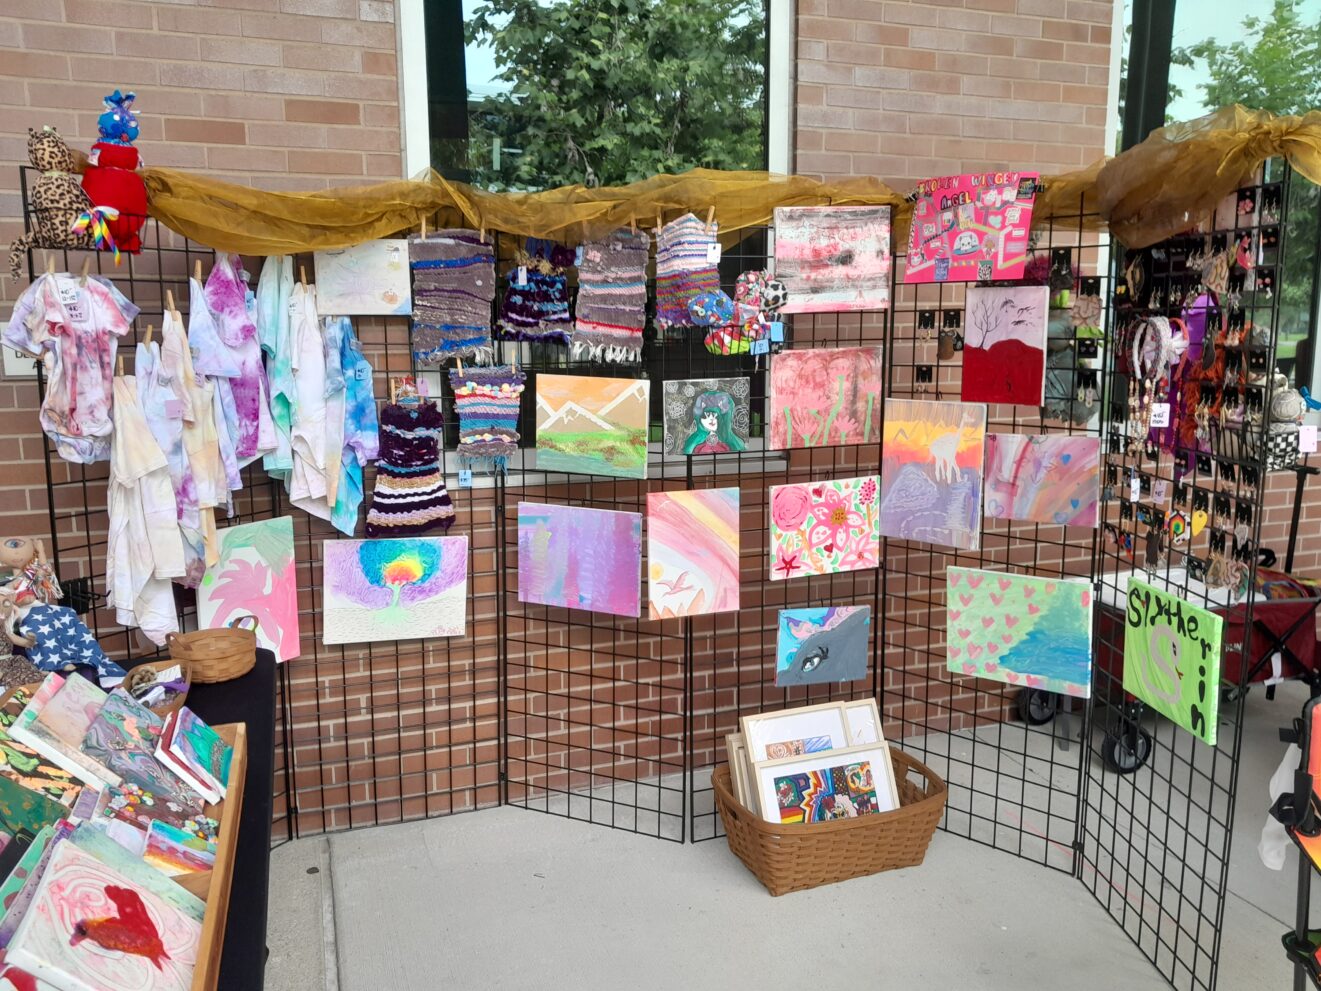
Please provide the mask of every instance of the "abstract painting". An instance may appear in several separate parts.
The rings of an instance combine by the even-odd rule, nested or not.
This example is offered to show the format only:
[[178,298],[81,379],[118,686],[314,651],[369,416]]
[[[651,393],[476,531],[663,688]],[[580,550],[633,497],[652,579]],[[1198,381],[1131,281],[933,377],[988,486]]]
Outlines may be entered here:
[[527,502],[518,503],[518,556],[519,601],[634,617],[640,614],[641,546],[642,514]]
[[367,540],[326,540],[323,547],[323,642],[327,645],[463,635],[465,629],[468,558],[467,536],[394,538]]
[[1131,576],[1128,583],[1125,619],[1123,689],[1210,745],[1216,744],[1222,649],[1223,617]]
[[35,793],[7,778],[0,776],[0,828],[12,838],[24,833],[29,837],[35,836],[45,826],[54,824],[69,814],[69,810],[58,802]]
[[767,448],[779,450],[794,448],[863,444],[875,442],[880,436],[880,407],[883,378],[880,346],[852,348],[784,351],[771,358],[767,420],[769,431]]
[[865,678],[868,672],[871,606],[840,606],[785,609],[779,611],[775,681],[777,686],[842,682]]
[[195,835],[161,821],[154,821],[149,828],[146,847],[143,858],[146,863],[165,874],[172,877],[209,870],[215,865],[216,845],[200,838]]
[[536,436],[537,466],[538,470],[607,475],[641,479],[646,477],[650,385],[649,380],[542,374],[536,377]]
[[964,401],[1040,406],[1044,401],[1044,379],[1049,286],[1024,286],[968,287],[965,303],[965,339],[961,397]]
[[659,619],[732,611],[739,608],[739,526],[740,490],[736,487],[714,489],[656,492],[647,495],[649,618]]
[[24,916],[7,951],[7,960],[37,977],[57,983],[59,987],[133,989],[137,991],[186,991],[191,987],[201,934],[201,924],[146,889],[139,888],[72,842],[57,844],[30,908]]
[[219,559],[215,565],[208,567],[197,590],[198,624],[203,629],[221,628],[242,617],[250,615],[257,619],[256,634],[259,647],[272,650],[280,662],[296,659],[301,651],[292,517],[281,517],[224,528],[218,531]]
[[959,567],[948,568],[947,635],[947,666],[951,672],[1084,698],[1090,697],[1092,660],[1091,642],[1093,593],[1088,579],[1049,579]]
[[383,239],[363,243],[346,248],[314,251],[317,312],[322,315],[408,315],[412,313],[412,304],[408,241],[404,239]]
[[877,475],[853,478],[772,486],[770,492],[770,532],[771,580],[781,580],[810,575],[820,575],[879,567],[880,541]]
[[67,807],[71,807],[83,789],[81,783],[67,771],[9,735],[9,730],[33,696],[28,688],[21,687],[12,690],[0,704],[0,774],[37,794],[54,800]]
[[1038,173],[1007,171],[938,177],[920,182],[916,191],[904,277],[904,283],[963,281],[1021,280],[1026,265],[1029,231],[1037,186]]
[[930,542],[968,550],[978,549],[980,541],[980,517],[986,406],[951,402],[886,399],[882,454],[880,532],[889,537]]
[[789,291],[784,313],[810,313],[887,309],[889,305],[891,263],[891,212],[889,206],[827,206],[823,207],[777,207],[774,212],[775,230],[775,275]]
[[820,752],[833,749],[832,741],[829,736],[816,736],[803,739],[769,742],[765,746],[767,760],[774,760]]
[[745,378],[666,380],[663,385],[664,452],[671,455],[737,453],[746,450],[750,420],[750,379]]
[[1095,528],[1098,524],[1100,441],[1096,436],[989,434],[986,438],[985,488],[984,511],[986,518]]
[[880,809],[870,761],[859,761],[804,772],[775,776],[774,781],[779,823],[813,823],[877,813]]

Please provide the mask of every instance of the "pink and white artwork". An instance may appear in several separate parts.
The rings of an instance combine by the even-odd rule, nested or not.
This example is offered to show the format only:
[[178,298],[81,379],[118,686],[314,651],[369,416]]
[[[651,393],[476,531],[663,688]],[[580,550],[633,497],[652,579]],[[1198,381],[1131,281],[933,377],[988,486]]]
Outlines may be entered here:
[[877,476],[871,476],[772,486],[770,492],[770,544],[772,581],[879,567],[880,538]]
[[648,565],[649,618],[658,619],[733,611],[739,608],[739,521],[740,491],[738,487],[656,492],[647,495]]
[[1058,435],[987,434],[984,494],[984,513],[987,518],[1096,528],[1098,524],[1098,500],[1100,480],[1100,441],[1097,437]]
[[272,650],[280,662],[296,659],[301,651],[292,518],[282,517],[224,528],[218,531],[219,558],[216,564],[208,568],[197,590],[197,609],[199,628],[216,630],[250,614],[257,620],[256,633],[258,646]]
[[888,206],[775,207],[775,275],[789,292],[783,313],[812,313],[866,310],[883,310],[889,308],[891,268],[891,212]]
[[641,551],[642,514],[520,501],[518,505],[518,601],[636,617],[640,615]]
[[790,350],[781,352],[771,359],[767,420],[768,424],[768,448],[778,450],[798,448],[855,445],[879,442],[883,377],[881,346],[849,348]]

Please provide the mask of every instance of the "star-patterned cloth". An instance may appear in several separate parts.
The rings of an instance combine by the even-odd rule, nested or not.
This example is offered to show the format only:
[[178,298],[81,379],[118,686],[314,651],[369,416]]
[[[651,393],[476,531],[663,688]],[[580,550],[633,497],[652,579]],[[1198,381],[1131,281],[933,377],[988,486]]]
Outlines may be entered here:
[[19,627],[21,633],[35,640],[34,646],[25,649],[30,662],[44,671],[67,671],[76,666],[95,667],[99,678],[122,678],[127,674],[125,670],[105,655],[95,638],[71,607],[38,603],[31,607]]

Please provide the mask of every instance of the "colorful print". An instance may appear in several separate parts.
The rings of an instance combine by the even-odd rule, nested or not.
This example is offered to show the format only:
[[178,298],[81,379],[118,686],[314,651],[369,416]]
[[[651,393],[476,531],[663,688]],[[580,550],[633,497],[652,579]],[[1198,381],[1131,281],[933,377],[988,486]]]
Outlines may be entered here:
[[280,662],[296,659],[301,651],[292,517],[282,517],[224,528],[218,531],[219,560],[208,568],[197,590],[198,623],[201,629],[218,629],[248,614],[255,617],[258,646],[273,651]]
[[784,313],[812,313],[885,309],[889,308],[891,263],[891,211],[889,206],[827,206],[823,207],[777,207],[774,212],[775,228],[775,275],[789,292]]
[[213,867],[216,853],[215,844],[162,821],[154,821],[149,828],[146,847],[143,858],[146,863],[169,876],[175,876],[209,870]]
[[989,434],[986,438],[985,495],[985,518],[1090,527],[1097,527],[1100,462],[1100,439],[1095,437],[1059,435]]
[[768,448],[780,450],[784,449],[873,443],[880,438],[880,406],[883,380],[881,347],[785,351],[771,358],[768,409]]
[[784,609],[779,612],[775,685],[779,686],[844,682],[866,678],[869,668],[870,606],[841,606],[837,607]]
[[29,791],[8,778],[0,777],[0,829],[14,837],[25,835],[30,838],[40,832],[45,826],[54,824],[69,814],[69,810],[58,802]]
[[669,380],[663,383],[664,452],[673,455],[739,453],[746,449],[749,433],[750,413],[749,408],[750,380],[746,378]]
[[877,813],[879,806],[870,761],[862,761],[839,766],[778,777],[774,780],[780,823],[813,823]]
[[1131,576],[1128,583],[1124,646],[1123,689],[1210,745],[1216,744],[1224,618]]
[[324,543],[324,616],[323,641],[326,645],[463,635],[466,623],[468,548],[467,536],[387,538],[356,541],[331,540]]
[[519,601],[634,617],[640,614],[641,546],[642,514],[527,502],[518,503],[518,556]]
[[765,747],[767,761],[826,751],[833,749],[832,739],[828,736],[816,736],[802,739],[767,743]]
[[886,399],[882,454],[880,531],[888,537],[929,542],[969,550],[980,547],[980,516],[986,412],[985,405]]
[[404,239],[380,239],[343,248],[315,251],[314,256],[318,314],[323,315],[407,315],[412,314],[412,301],[408,241]]
[[968,287],[965,304],[965,340],[961,398],[965,401],[1039,406],[1044,403],[1044,378],[1049,286]]
[[916,191],[904,277],[904,283],[962,281],[1017,280],[1023,278],[1038,173],[1007,171],[938,177],[920,182]]
[[732,611],[739,608],[739,488],[729,488],[648,493],[647,499],[649,616],[653,619],[669,618]]
[[536,431],[537,469],[545,471],[560,471],[643,479],[646,475],[650,385],[649,380],[542,374],[536,377]]
[[26,688],[16,688],[8,695],[0,706],[0,774],[39,795],[54,800],[67,807],[71,807],[82,790],[82,785],[67,771],[45,758],[36,751],[9,736],[9,731],[19,715],[32,699],[32,693]]
[[770,525],[771,579],[776,580],[879,567],[880,536],[877,500],[878,478],[874,475],[823,482],[797,483],[770,487]]
[[136,853],[131,852],[119,843],[106,829],[81,827],[75,830],[69,837],[69,842],[83,850],[141,890],[149,891],[180,912],[199,923],[203,921],[205,913],[205,903],[179,884],[154,868],[148,866],[141,858],[141,850],[145,845],[145,833],[140,840],[142,845]]
[[1088,579],[1048,579],[952,566],[948,569],[947,638],[947,665],[950,672],[995,680],[1022,687],[1087,698],[1091,695],[1092,649],[1091,645],[1093,592]]
[[201,812],[202,801],[184,783],[160,764],[155,756],[164,722],[151,711],[134,700],[120,688],[112,692],[88,730],[82,742],[83,752],[121,777],[125,786],[135,785],[155,796],[167,806],[181,814]]

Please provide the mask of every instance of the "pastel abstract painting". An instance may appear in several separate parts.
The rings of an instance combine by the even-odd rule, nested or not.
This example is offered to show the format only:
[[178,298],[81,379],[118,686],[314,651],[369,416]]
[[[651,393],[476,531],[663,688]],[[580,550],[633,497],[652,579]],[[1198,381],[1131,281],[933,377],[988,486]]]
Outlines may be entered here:
[[880,410],[883,378],[880,346],[870,347],[784,351],[774,356],[770,364],[768,410],[768,448],[780,450],[784,449],[873,443],[880,438]]
[[770,544],[772,580],[878,568],[880,556],[880,534],[877,502],[878,478],[873,476],[772,486],[770,492]]
[[367,540],[326,540],[323,546],[324,575],[323,642],[328,645],[463,635],[465,629],[468,558],[467,536],[395,538]]
[[667,380],[663,384],[664,451],[672,455],[739,453],[746,449],[749,434],[750,414],[750,378],[713,378],[706,379]]
[[280,661],[294,660],[301,651],[292,517],[281,517],[224,528],[218,531],[219,559],[215,565],[208,567],[197,590],[198,627],[205,629],[221,628],[249,614],[257,619],[256,634],[259,646],[273,651]]
[[775,684],[779,686],[844,682],[865,678],[868,672],[871,606],[840,606],[782,609],[779,614]]
[[585,376],[540,374],[536,378],[536,436],[537,466],[538,470],[607,475],[641,479],[646,477],[650,382],[644,379],[627,379]]
[[737,610],[739,606],[739,488],[733,487],[716,489],[656,492],[647,495],[647,534],[649,615],[651,619],[680,617]]
[[891,538],[925,541],[968,550],[978,549],[980,542],[980,517],[986,413],[985,405],[951,402],[886,399],[882,453],[880,532]]
[[381,239],[366,242],[349,247],[316,251],[314,255],[317,310],[320,315],[408,315],[412,313],[412,301],[408,243],[407,239]]
[[986,452],[984,512],[986,518],[1090,527],[1098,526],[1100,440],[1096,436],[989,434],[986,438]]
[[1091,695],[1093,590],[1088,579],[1049,579],[952,566],[948,569],[947,634],[947,665],[950,672],[995,680],[1015,685],[1085,698]]
[[789,291],[784,313],[811,313],[888,309],[890,300],[891,244],[891,212],[888,206],[775,207],[775,275]]
[[1049,293],[1049,286],[1019,286],[968,287],[965,303],[965,337],[961,397],[964,401],[1040,406],[1044,401],[1044,382]]
[[518,503],[518,557],[519,601],[634,617],[640,614],[641,552],[642,514],[528,502]]

